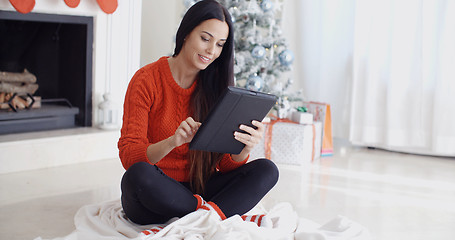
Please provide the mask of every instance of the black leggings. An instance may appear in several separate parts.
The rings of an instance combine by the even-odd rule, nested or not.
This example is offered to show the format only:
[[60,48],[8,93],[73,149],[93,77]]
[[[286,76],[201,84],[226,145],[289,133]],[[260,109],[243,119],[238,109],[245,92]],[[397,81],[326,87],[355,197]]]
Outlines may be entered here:
[[[189,184],[185,182],[178,182],[164,174],[156,165],[152,165],[144,162],[140,162],[131,166],[125,173],[122,179],[121,185],[122,195],[121,199],[123,208],[126,215],[130,220],[138,224],[164,223],[173,217],[181,217],[196,210],[197,205],[197,201],[189,187]],[[279,173],[277,167],[272,161],[265,159],[259,159],[250,162],[232,171],[225,173],[217,172],[209,179],[205,187],[204,200],[214,202],[223,212],[227,218],[236,214],[242,215],[253,208],[277,182]]]

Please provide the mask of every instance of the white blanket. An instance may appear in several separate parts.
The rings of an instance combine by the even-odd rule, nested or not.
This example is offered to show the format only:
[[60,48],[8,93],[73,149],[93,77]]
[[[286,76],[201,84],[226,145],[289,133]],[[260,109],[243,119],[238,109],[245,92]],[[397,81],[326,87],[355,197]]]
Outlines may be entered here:
[[[160,226],[156,225],[141,226],[133,223],[126,219],[119,200],[85,206],[77,212],[75,218],[76,230],[67,236],[53,240],[148,240],[157,239],[172,240],[183,239],[190,240],[203,239],[220,240],[229,239],[242,240],[257,239],[264,240],[268,239],[273,240],[345,240],[349,239],[356,240],[366,240],[371,239],[369,232],[363,226],[344,217],[338,216],[324,225],[299,217],[289,203],[279,203],[267,212],[255,208],[256,212],[261,212],[269,218],[273,224],[269,227],[258,227],[255,223],[242,220],[240,216],[236,215],[221,221],[216,212],[200,209],[179,219],[175,218]],[[141,231],[151,229],[161,229],[155,234],[146,235]],[[36,240],[42,240],[39,236]]]

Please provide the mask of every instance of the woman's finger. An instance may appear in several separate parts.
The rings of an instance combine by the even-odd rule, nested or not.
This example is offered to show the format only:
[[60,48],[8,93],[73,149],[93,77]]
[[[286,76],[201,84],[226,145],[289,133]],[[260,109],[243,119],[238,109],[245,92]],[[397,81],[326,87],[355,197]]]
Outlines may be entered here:
[[187,121],[183,121],[180,125],[179,128],[183,130],[187,133],[188,133],[188,134],[192,132],[192,129],[190,125],[189,125]]
[[196,132],[200,126],[201,124],[200,122],[196,122],[192,117],[188,117],[185,121],[190,127],[193,132]]
[[253,146],[257,144],[259,140],[251,135],[247,134],[244,133],[236,132],[234,134],[234,138],[239,141],[249,146]]
[[250,135],[255,134],[256,131],[257,130],[249,126],[245,125],[241,124],[243,125],[240,125],[239,129],[244,131],[250,134]]
[[240,142],[244,144],[248,144],[248,139],[245,135],[251,136],[250,135],[238,132],[234,132],[234,138]]
[[256,138],[262,139],[263,134],[264,130],[264,125],[260,122],[256,121],[252,121],[252,123],[257,129],[254,128],[246,125],[241,124],[239,128],[244,131],[248,133],[252,136]]
[[178,128],[176,131],[176,135],[178,135],[184,138],[187,138],[188,137],[188,133],[182,128]]
[[254,120],[253,119],[252,124],[258,128],[256,130],[261,133],[264,132],[265,128],[265,125],[261,122]]

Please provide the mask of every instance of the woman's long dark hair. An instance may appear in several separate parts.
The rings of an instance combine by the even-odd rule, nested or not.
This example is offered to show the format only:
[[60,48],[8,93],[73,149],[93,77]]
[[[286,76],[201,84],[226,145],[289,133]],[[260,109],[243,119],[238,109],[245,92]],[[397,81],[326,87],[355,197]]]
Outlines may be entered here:
[[[176,45],[173,56],[177,56],[180,52],[183,46],[184,40],[191,32],[194,28],[204,21],[212,19],[217,19],[227,23],[229,30],[229,34],[219,57],[205,69],[199,72],[196,87],[191,98],[191,111],[195,120],[201,122],[207,117],[208,113],[224,90],[229,86],[234,85],[234,75],[233,71],[234,57],[234,31],[231,16],[227,10],[219,3],[213,0],[204,0],[196,3],[187,11],[182,20],[176,35]],[[190,150],[190,171],[189,175],[191,188],[196,193],[203,194],[205,184],[207,180],[215,170],[217,165],[224,154]]]

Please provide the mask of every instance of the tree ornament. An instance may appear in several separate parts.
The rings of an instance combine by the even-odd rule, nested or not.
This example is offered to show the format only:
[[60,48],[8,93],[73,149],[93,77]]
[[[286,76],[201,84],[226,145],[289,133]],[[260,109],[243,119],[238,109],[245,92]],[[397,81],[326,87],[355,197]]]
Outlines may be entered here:
[[244,23],[248,23],[250,20],[250,18],[248,14],[242,14],[241,16],[242,20]]
[[248,79],[247,85],[247,89],[256,91],[260,91],[263,87],[264,86],[264,82],[262,78],[259,76],[255,75],[251,75]]
[[260,5],[262,10],[265,12],[272,10],[273,6],[273,2],[270,0],[264,0],[260,3],[262,4]]
[[266,49],[262,46],[258,45],[254,47],[251,53],[254,58],[256,58],[260,59],[264,57],[266,52]]
[[236,17],[233,15],[231,15],[231,19],[232,23],[235,23],[236,21]]
[[292,63],[294,59],[294,55],[292,51],[290,50],[284,50],[279,54],[279,58],[281,65],[286,66],[290,66]]

